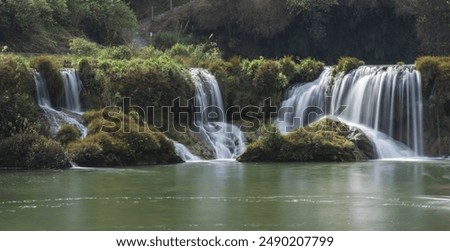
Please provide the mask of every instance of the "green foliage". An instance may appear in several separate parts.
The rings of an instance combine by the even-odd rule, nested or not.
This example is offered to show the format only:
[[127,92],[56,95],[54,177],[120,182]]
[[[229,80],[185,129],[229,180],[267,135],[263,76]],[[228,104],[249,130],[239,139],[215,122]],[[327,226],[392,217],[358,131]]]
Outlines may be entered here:
[[292,77],[293,82],[309,82],[315,79],[323,72],[325,64],[324,63],[310,58],[307,58],[300,61],[300,63],[296,66],[297,70],[296,74]]
[[297,68],[298,68],[295,62],[292,58],[292,56],[284,56],[283,58],[278,61],[280,62],[282,69],[282,73],[289,79],[294,79],[298,71]]
[[188,45],[176,43],[172,48],[166,51],[167,55],[171,57],[179,63],[191,67],[201,67],[208,68],[212,65],[222,62],[222,54],[215,43],[206,43],[194,45]]
[[71,0],[67,2],[70,13],[71,24],[78,28],[81,30],[91,39],[102,44],[115,44],[127,42],[132,36],[138,25],[136,17],[129,7],[122,1],[117,0]]
[[100,50],[100,46],[99,45],[95,43],[82,38],[75,38],[70,41],[70,51],[73,55],[80,56],[89,56],[96,55],[99,51]]
[[283,76],[281,65],[276,61],[268,60],[259,66],[257,70],[254,75],[253,84],[261,95],[270,95],[279,92],[288,84],[288,80],[284,74]]
[[[248,146],[246,151],[238,160],[243,162],[264,161],[280,161],[284,162],[295,161],[356,161],[365,160],[367,155],[356,147],[354,143],[347,139],[348,133],[348,127],[340,122],[331,120],[325,119],[286,135],[281,135],[276,126],[269,126],[266,131],[259,139]],[[373,152],[372,146],[369,150]]]
[[48,56],[39,56],[31,59],[30,63],[32,67],[36,69],[43,77],[46,80],[51,102],[52,104],[57,106],[61,103],[64,93],[64,83],[61,74],[59,70],[61,68],[54,64],[53,58]]
[[0,142],[0,167],[13,168],[36,169],[62,169],[69,168],[70,164],[62,146],[57,142],[35,134],[19,134],[1,141]]
[[39,115],[38,108],[33,98],[35,87],[34,79],[30,69],[23,58],[9,55],[0,55],[0,90],[2,90],[0,94],[0,139],[28,131],[41,131],[41,126],[37,123]]
[[76,126],[68,124],[66,124],[62,126],[57,133],[55,140],[59,142],[63,145],[67,145],[72,142],[79,140],[81,137],[81,132]]
[[163,52],[156,48],[150,45],[142,48],[141,49],[138,56],[139,58],[146,59],[156,58],[162,55],[163,53]]
[[365,65],[365,62],[358,59],[354,57],[341,57],[338,62],[334,70],[334,72],[335,74],[341,72],[342,72],[345,74],[346,74],[355,69],[356,69],[361,66]]
[[123,46],[108,47],[100,51],[98,55],[100,59],[124,60],[128,60],[132,59],[133,53],[132,49],[128,46],[122,45]]
[[416,64],[417,69],[419,70],[422,76],[423,88],[423,94],[425,98],[433,96],[433,101],[439,103],[441,108],[446,102],[450,102],[450,57],[441,57],[425,56],[417,59]]
[[226,61],[215,61],[215,63],[209,64],[208,68],[217,78],[223,93],[225,105],[229,107],[233,105],[244,107],[251,105],[261,107],[264,100],[270,97],[272,100],[272,104],[277,104],[281,101],[282,93],[286,87],[290,84],[314,80],[320,75],[324,67],[324,63],[308,58],[297,62],[293,60],[291,56],[286,56],[277,61],[261,57],[251,60],[247,59],[241,60],[239,56],[235,56]]
[[154,36],[153,40],[156,47],[160,49],[168,49],[172,47],[177,44],[193,44],[194,40],[194,38],[192,34],[188,34],[186,30],[184,29],[177,29],[173,31],[163,31],[159,32]]
[[67,41],[75,35],[85,35],[92,40],[96,41],[103,44],[117,44],[130,42],[132,37],[138,26],[137,20],[134,14],[124,1],[118,0],[21,0],[15,1],[11,0],[0,1],[0,42],[4,42],[15,50],[30,52],[62,52],[67,50]]

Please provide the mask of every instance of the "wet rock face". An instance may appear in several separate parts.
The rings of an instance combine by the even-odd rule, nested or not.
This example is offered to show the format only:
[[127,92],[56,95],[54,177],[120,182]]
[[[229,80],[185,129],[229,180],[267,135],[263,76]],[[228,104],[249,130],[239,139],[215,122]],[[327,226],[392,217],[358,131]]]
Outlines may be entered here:
[[243,162],[272,161],[291,162],[298,161],[319,162],[323,161],[328,162],[338,162],[363,161],[376,158],[375,148],[370,140],[361,130],[347,125],[339,121],[327,118],[319,121],[309,126],[301,128],[294,132],[282,136],[277,130],[266,133],[259,139],[248,146],[247,151],[237,159]]

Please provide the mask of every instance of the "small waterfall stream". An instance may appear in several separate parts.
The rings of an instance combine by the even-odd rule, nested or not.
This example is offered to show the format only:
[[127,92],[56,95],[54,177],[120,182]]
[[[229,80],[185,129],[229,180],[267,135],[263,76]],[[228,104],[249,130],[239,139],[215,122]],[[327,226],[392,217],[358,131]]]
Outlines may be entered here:
[[203,160],[199,157],[191,153],[189,149],[184,145],[176,141],[172,140],[174,144],[177,155],[184,161],[187,162],[200,161]]
[[83,86],[81,81],[78,76],[78,75],[74,69],[72,69],[66,68],[68,69],[63,69],[61,72],[63,78],[64,84],[65,101],[64,106],[67,109],[74,112],[81,112],[81,107],[80,96],[82,89]]
[[194,117],[194,125],[198,130],[203,140],[209,144],[215,152],[216,159],[235,159],[245,151],[245,143],[244,136],[238,127],[227,123],[225,117],[225,111],[221,92],[217,81],[215,77],[205,69],[194,68],[190,70],[192,79],[196,87],[196,92],[195,105],[198,110]]
[[[332,77],[332,68],[326,68],[322,74],[317,80],[310,83],[296,85],[287,91],[285,100],[282,104],[283,109],[290,107],[289,113],[281,111],[278,122],[281,131],[285,133],[307,125],[326,115],[332,115],[345,122],[361,129],[371,138],[375,145],[380,158],[393,158],[419,156],[423,153],[423,141],[421,80],[420,73],[412,66],[363,66],[343,76]],[[326,106],[331,107],[327,112]]]
[[50,131],[51,135],[55,136],[60,128],[65,124],[71,124],[77,127],[80,131],[83,138],[87,136],[87,129],[81,122],[81,105],[79,96],[82,87],[82,83],[76,75],[75,69],[64,69],[61,73],[64,80],[64,93],[66,102],[65,106],[66,110],[56,110],[51,103],[47,84],[45,78],[38,72],[35,73],[35,80],[38,104],[44,112],[50,124]]

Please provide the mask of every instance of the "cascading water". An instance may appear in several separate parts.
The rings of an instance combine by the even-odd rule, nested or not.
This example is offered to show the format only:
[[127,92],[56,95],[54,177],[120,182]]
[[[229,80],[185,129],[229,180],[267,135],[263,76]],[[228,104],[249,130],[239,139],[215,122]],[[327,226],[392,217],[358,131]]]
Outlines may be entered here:
[[315,121],[325,113],[326,95],[326,90],[333,78],[332,74],[333,72],[332,68],[327,67],[317,80],[303,85],[298,85],[290,88],[285,95],[285,99],[281,105],[282,108],[279,113],[279,117],[278,121],[280,130],[282,133],[286,133],[307,125]]
[[[290,116],[280,116],[279,121],[280,130],[286,132],[308,124],[311,120],[301,123],[295,123],[295,118],[306,118],[302,113],[309,110],[311,106],[316,106],[324,110],[327,105],[326,92],[331,93],[329,101],[330,110],[321,115],[336,115],[339,119],[364,131],[374,142],[379,158],[393,158],[418,156],[422,154],[422,101],[420,73],[411,66],[363,66],[344,76],[337,76],[332,83],[329,78],[331,69],[327,68],[319,79],[311,83],[296,86],[288,91],[289,98],[282,104],[293,107],[295,112]],[[286,126],[288,122],[292,127]],[[329,83],[333,84],[330,89]]]
[[191,153],[189,149],[184,145],[178,142],[173,140],[173,141],[177,155],[184,161],[187,162],[198,161],[202,160],[201,158]]
[[[87,129],[81,122],[80,110],[71,110],[70,108],[76,107],[76,105],[71,107],[67,106],[68,110],[66,111],[59,111],[53,108],[50,99],[47,84],[45,79],[39,72],[35,72],[35,80],[37,96],[37,100],[38,104],[44,112],[49,121],[50,125],[50,131],[51,135],[55,136],[62,125],[67,124],[71,124],[77,127],[81,132],[83,138],[87,136]],[[62,74],[65,82],[67,81],[68,88],[65,88],[65,92],[66,100],[68,95],[77,95],[78,97],[72,97],[68,100],[78,100],[78,104],[79,106],[79,92],[73,92],[71,85],[82,86],[78,78],[65,78],[69,72],[64,70],[61,74]],[[74,70],[71,74],[76,74]],[[76,103],[73,101],[72,105]]]
[[64,88],[65,100],[64,107],[73,112],[81,112],[81,108],[80,95],[82,88],[82,83],[78,76],[78,75],[74,69],[64,69],[60,72],[63,78],[64,84]]
[[238,127],[227,123],[225,119],[225,111],[223,103],[222,96],[217,80],[211,73],[204,69],[193,68],[190,71],[192,79],[196,87],[196,94],[195,105],[199,110],[194,116],[194,125],[198,130],[203,139],[214,149],[216,159],[235,159],[245,151],[245,145],[244,136]]

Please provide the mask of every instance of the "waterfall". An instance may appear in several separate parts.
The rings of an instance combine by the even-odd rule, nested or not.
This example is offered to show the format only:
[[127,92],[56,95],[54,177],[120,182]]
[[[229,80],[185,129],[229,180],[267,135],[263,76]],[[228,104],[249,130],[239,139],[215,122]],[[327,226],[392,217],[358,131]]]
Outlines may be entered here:
[[[420,73],[412,66],[363,66],[344,76],[337,76],[330,81],[331,68],[327,68],[318,80],[310,83],[295,86],[287,92],[287,98],[282,105],[294,107],[294,113],[286,115],[280,112],[279,121],[280,130],[289,132],[299,127],[309,124],[312,120],[300,123],[295,120],[305,119],[312,106],[320,108],[323,112],[320,116],[333,115],[345,122],[361,129],[371,138],[375,145],[380,158],[392,158],[418,156],[422,154],[423,150],[422,102],[421,79]],[[331,94],[327,100],[326,93]],[[326,106],[330,107],[328,112]]]
[[189,149],[184,145],[176,141],[172,140],[174,144],[177,155],[184,161],[187,162],[198,161],[202,160],[201,158],[191,153]]
[[307,125],[315,121],[322,116],[325,115],[326,93],[327,88],[332,78],[333,68],[327,67],[317,80],[303,85],[297,85],[288,89],[285,95],[285,99],[281,105],[282,109],[280,109],[278,122],[280,130],[284,134],[286,133]]
[[215,151],[216,159],[235,159],[245,151],[245,145],[244,136],[239,128],[233,125],[226,123],[224,106],[221,92],[216,78],[205,69],[192,68],[190,71],[192,79],[195,84],[196,90],[195,107],[197,110],[194,116],[194,124],[204,141],[210,145]]
[[[36,86],[37,102],[40,107],[44,112],[49,122],[50,126],[50,134],[55,136],[61,127],[65,124],[71,124],[75,126],[79,129],[82,134],[83,138],[87,136],[87,129],[81,122],[81,118],[79,96],[79,92],[72,91],[81,86],[81,84],[78,78],[65,78],[65,91],[66,101],[68,95],[74,95],[78,96],[69,98],[72,106],[67,106],[68,109],[64,111],[59,111],[54,108],[51,103],[49,95],[48,87],[45,79],[39,72],[35,72],[34,77]],[[67,73],[70,75],[75,74],[75,70],[63,70],[61,74],[65,77]],[[74,100],[78,100],[78,106],[76,102],[71,102]],[[72,87],[74,85],[78,86],[76,88]],[[77,105],[79,108],[77,110]],[[69,109],[73,108],[74,110]]]
[[63,78],[64,84],[64,93],[65,99],[64,108],[66,108],[71,111],[76,112],[81,112],[81,108],[80,95],[82,88],[82,83],[78,76],[78,75],[74,69],[64,69],[60,72]]

